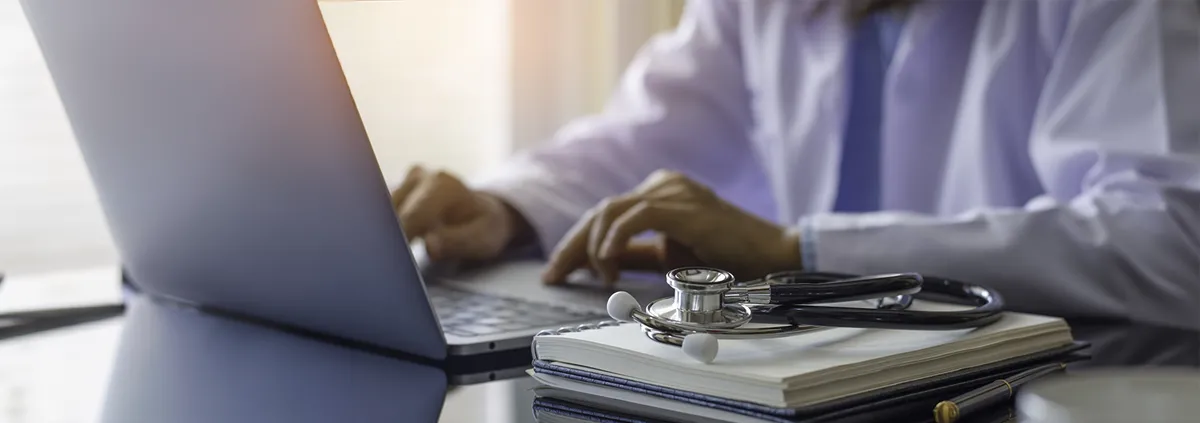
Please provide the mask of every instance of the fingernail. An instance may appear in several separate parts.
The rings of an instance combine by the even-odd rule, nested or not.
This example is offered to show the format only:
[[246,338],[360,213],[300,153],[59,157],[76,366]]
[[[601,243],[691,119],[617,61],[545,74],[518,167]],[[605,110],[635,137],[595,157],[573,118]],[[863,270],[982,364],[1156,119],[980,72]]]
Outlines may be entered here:
[[543,271],[542,276],[542,282],[545,284],[554,284],[558,281],[556,276],[557,272],[555,268],[550,267]]

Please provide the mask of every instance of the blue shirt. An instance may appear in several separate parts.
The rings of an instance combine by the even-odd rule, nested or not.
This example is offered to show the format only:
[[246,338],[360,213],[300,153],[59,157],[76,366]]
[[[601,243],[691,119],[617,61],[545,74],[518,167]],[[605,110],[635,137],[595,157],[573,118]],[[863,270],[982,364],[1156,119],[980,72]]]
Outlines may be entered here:
[[904,18],[892,13],[877,13],[857,25],[853,49],[851,53],[852,72],[849,76],[850,108],[844,133],[843,152],[840,170],[838,197],[833,210],[841,212],[865,212],[878,210],[880,202],[880,169],[882,106],[884,81],[898,42]]

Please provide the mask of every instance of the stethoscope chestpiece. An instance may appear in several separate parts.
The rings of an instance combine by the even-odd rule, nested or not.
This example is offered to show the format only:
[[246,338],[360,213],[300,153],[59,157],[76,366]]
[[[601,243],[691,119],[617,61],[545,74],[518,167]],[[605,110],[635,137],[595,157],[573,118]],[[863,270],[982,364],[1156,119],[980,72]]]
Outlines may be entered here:
[[705,267],[689,267],[672,270],[666,274],[667,283],[675,290],[674,296],[653,301],[643,311],[635,299],[628,293],[618,292],[610,297],[607,308],[611,317],[620,321],[635,321],[642,325],[647,335],[662,342],[668,342],[682,347],[686,354],[704,363],[712,362],[717,352],[717,340],[712,331],[734,330],[750,322],[752,318],[751,309],[744,304],[727,304],[723,298],[737,283],[735,277],[727,271]]
[[711,267],[685,267],[669,271],[666,275],[667,282],[670,286],[678,291],[683,291],[693,293],[705,293],[709,292],[722,294],[732,288],[736,281],[735,277],[729,272]]
[[727,304],[724,299],[725,294],[730,291],[737,282],[733,274],[723,270],[706,267],[686,267],[673,270],[666,274],[667,284],[675,290],[672,298],[665,298],[651,303],[646,310],[648,314],[684,328],[691,326],[696,330],[737,327],[749,322],[751,315],[750,310],[741,305]]

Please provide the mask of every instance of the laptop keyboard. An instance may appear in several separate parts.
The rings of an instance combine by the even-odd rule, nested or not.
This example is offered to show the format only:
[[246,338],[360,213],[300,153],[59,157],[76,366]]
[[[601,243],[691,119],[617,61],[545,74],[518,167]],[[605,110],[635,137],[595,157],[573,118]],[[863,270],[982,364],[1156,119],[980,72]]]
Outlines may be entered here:
[[462,337],[469,337],[532,329],[554,329],[566,324],[603,320],[609,318],[606,314],[509,298],[505,298],[461,290],[443,285],[427,286],[433,307],[446,333]]

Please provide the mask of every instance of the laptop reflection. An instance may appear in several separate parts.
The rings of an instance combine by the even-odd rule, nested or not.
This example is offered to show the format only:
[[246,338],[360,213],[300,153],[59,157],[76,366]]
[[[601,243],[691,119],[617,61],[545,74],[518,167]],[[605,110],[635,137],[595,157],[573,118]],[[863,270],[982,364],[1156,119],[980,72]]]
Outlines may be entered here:
[[106,423],[174,422],[179,423],[242,422],[291,422],[296,423],[342,421],[367,422],[436,422],[448,387],[444,371],[308,339],[140,298],[131,300],[101,420]]

